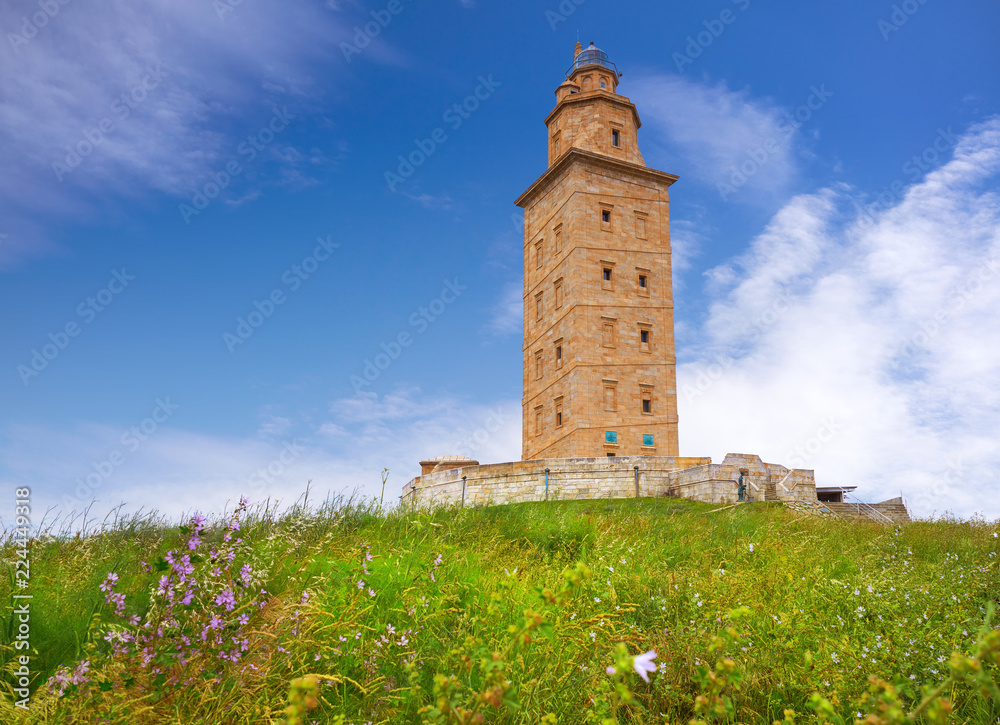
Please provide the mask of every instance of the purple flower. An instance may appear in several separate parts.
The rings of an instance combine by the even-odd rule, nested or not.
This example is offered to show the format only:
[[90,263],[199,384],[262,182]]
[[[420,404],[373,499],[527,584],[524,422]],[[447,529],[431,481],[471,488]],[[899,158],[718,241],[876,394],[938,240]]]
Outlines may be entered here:
[[242,614],[238,616],[238,621],[241,626],[246,626],[249,621],[249,614]]
[[85,684],[88,680],[87,673],[90,667],[90,662],[85,660],[85,661],[80,662],[73,674],[69,679],[69,682],[78,686]]
[[106,592],[110,592],[112,588],[116,585],[119,577],[116,573],[109,573],[106,578],[106,579],[99,587],[99,589]]
[[228,611],[232,611],[235,605],[236,601],[232,592],[229,589],[225,590],[216,597],[215,602],[218,605],[224,605]]
[[635,670],[642,678],[645,682],[649,683],[648,674],[656,670],[656,666],[652,664],[652,660],[658,657],[653,649],[648,652],[635,656],[633,665]]

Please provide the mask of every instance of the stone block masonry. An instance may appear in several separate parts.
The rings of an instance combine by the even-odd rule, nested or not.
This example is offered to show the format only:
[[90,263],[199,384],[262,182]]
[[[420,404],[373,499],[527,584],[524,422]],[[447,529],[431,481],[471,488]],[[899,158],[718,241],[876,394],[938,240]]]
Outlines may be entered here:
[[[580,458],[559,458],[481,465],[458,458],[435,459],[434,465],[423,467],[432,472],[414,478],[403,487],[402,500],[406,505],[426,506],[463,504],[469,506],[551,500],[568,500],[674,496],[716,504],[737,503],[741,471],[747,484],[747,497],[758,500],[816,501],[813,470],[788,470],[783,466],[764,463],[758,456],[729,454],[721,464],[713,464],[710,458],[635,456]],[[450,460],[456,467],[442,470]],[[775,490],[773,499],[765,494],[769,490]]]

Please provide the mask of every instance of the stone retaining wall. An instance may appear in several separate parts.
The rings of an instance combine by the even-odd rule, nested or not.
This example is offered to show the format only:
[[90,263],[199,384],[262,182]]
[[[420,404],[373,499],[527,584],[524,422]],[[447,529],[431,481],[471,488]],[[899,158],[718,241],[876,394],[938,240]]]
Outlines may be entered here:
[[722,464],[713,464],[710,458],[665,457],[643,456],[603,458],[547,459],[495,464],[467,466],[416,477],[403,487],[402,501],[414,505],[458,504],[463,502],[467,505],[499,504],[532,501],[614,498],[631,498],[637,496],[636,471],[638,467],[638,497],[676,496],[717,504],[736,503],[740,470],[753,469],[746,477],[749,497],[764,501],[764,490],[776,487],[778,500],[816,500],[813,472],[804,470],[789,471],[786,467],[763,463],[759,457],[729,454]]

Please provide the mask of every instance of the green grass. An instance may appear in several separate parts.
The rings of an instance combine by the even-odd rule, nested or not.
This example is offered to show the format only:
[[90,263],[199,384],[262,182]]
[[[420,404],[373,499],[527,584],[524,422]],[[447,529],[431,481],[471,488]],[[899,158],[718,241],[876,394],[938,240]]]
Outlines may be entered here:
[[[780,505],[754,504],[716,512],[712,506],[676,499],[536,503],[483,508],[379,513],[377,505],[336,501],[314,509],[250,509],[236,534],[244,540],[210,597],[179,608],[178,626],[160,641],[163,651],[187,653],[183,666],[163,655],[144,666],[133,652],[112,654],[106,634],[129,630],[98,588],[111,571],[120,577],[113,591],[125,594],[124,615],[155,619],[164,601],[150,596],[161,576],[155,564],[171,550],[186,550],[191,533],[151,517],[119,521],[87,536],[48,536],[31,542],[31,709],[18,709],[9,676],[0,695],[0,720],[5,722],[254,723],[284,722],[291,681],[313,673],[319,676],[318,700],[310,701],[311,681],[297,681],[292,696],[298,707],[315,704],[302,722],[387,723],[460,722],[462,707],[492,723],[579,723],[614,716],[621,722],[688,722],[696,714],[696,697],[733,706],[721,721],[770,724],[794,709],[796,722],[853,722],[861,714],[897,722],[879,709],[896,697],[905,711],[914,709],[928,689],[949,679],[951,652],[973,653],[990,605],[1000,598],[998,523],[939,520],[895,528],[796,516]],[[214,611],[248,646],[233,663],[178,643],[182,633],[194,638]],[[998,723],[1000,702],[980,687],[948,680],[953,722]],[[0,661],[9,674],[16,666],[13,576],[0,585]],[[632,655],[655,649],[659,668],[648,684],[629,672],[618,643]],[[45,683],[63,666],[73,671],[85,659],[90,670],[59,698]],[[228,518],[214,522],[195,553],[221,546]],[[814,692],[826,698],[835,714],[818,720],[808,704]],[[232,589],[238,601],[232,612],[211,602],[219,587]],[[249,562],[256,578],[246,590],[235,583],[241,565]],[[729,657],[735,671],[712,682],[707,673]],[[872,699],[869,675],[895,685]],[[208,559],[194,564],[196,581],[210,581]],[[976,659],[985,676],[996,680],[996,663]],[[2,556],[13,567],[15,544],[7,537]],[[242,612],[249,622],[239,630],[234,618]],[[614,678],[605,670],[619,659]],[[741,606],[750,613],[728,617]]]

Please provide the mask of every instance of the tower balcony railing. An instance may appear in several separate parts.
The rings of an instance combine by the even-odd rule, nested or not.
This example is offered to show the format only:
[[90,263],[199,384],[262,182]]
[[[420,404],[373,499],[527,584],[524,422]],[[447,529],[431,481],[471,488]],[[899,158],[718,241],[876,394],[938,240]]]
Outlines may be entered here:
[[584,50],[576,59],[565,75],[569,77],[575,72],[584,68],[594,66],[602,67],[610,70],[614,72],[616,76],[620,76],[617,66],[602,52],[595,53],[593,50]]

